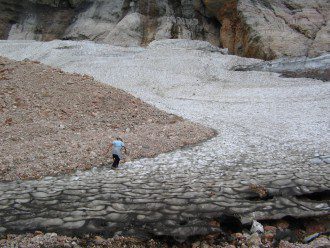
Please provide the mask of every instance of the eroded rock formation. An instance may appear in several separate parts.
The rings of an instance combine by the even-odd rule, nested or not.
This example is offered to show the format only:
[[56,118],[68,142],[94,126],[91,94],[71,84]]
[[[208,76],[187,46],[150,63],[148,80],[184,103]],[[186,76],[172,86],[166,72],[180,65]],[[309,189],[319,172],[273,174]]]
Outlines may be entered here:
[[70,0],[32,0],[18,1],[0,0],[0,11],[6,14],[0,17],[0,38],[5,39],[30,39],[41,40],[64,39],[85,39],[109,43],[111,44],[132,46],[145,45],[149,43],[153,40],[173,38],[198,39],[210,41],[212,44],[219,45],[219,23],[213,18],[204,17],[195,11],[193,0],[184,0],[180,1],[168,0],[164,1],[158,0],[117,0],[113,1],[105,0],[78,0],[74,1]]
[[215,45],[228,48],[231,53],[243,56],[270,59],[286,56],[301,56],[316,57],[330,50],[330,2],[325,0],[185,0],[60,0],[0,0],[0,39],[32,39],[41,40],[64,39],[85,39],[117,45],[132,46],[146,45],[154,40],[178,38],[183,39],[199,39],[208,41]]
[[315,0],[311,1],[291,0],[243,0],[239,1],[235,0],[226,1],[216,0],[203,0],[204,5],[210,14],[216,17],[222,23],[220,35],[221,45],[229,48],[230,52],[243,56],[270,59],[286,56],[307,56],[314,57],[330,50],[329,35],[329,29],[330,3],[326,0]]

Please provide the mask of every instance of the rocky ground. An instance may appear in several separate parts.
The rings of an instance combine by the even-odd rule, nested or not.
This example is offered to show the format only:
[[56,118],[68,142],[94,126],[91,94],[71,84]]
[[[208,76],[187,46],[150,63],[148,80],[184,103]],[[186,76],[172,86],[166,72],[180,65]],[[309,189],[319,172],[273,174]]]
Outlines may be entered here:
[[276,221],[263,221],[263,231],[250,230],[233,222],[227,222],[224,220],[214,220],[210,221],[212,225],[221,227],[224,231],[204,236],[197,236],[183,242],[179,242],[170,237],[153,237],[149,236],[141,237],[128,237],[118,235],[111,238],[104,236],[93,235],[87,234],[79,236],[67,236],[54,233],[45,233],[38,231],[31,233],[19,235],[9,234],[0,241],[0,247],[53,248],[57,247],[74,248],[84,247],[103,248],[107,247],[114,248],[119,247],[142,248],[210,248],[261,247],[268,248],[272,247],[287,248],[324,248],[329,247],[330,243],[329,228],[329,218],[321,219],[317,218],[311,219],[293,219],[287,218]]
[[0,180],[30,179],[70,172],[77,169],[82,170],[111,162],[111,153],[105,154],[106,148],[117,135],[121,136],[126,144],[129,152],[126,160],[142,157],[149,157],[210,138],[215,134],[213,130],[194,124],[179,117],[161,111],[122,91],[95,81],[91,77],[65,73],[60,70],[29,61],[21,62],[16,62],[4,58],[0,58],[0,165]]

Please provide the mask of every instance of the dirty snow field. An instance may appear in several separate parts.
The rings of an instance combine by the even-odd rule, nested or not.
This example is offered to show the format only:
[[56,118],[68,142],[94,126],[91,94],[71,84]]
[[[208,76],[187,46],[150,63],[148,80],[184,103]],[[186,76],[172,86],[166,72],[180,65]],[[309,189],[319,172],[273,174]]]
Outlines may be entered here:
[[278,74],[265,72],[237,72],[229,70],[233,65],[254,63],[256,60],[221,54],[218,50],[205,42],[178,40],[152,42],[147,48],[125,48],[87,42],[63,41],[42,42],[28,41],[0,41],[0,55],[17,60],[30,59],[61,68],[65,71],[91,75],[96,79],[122,89],[159,108],[211,127],[217,130],[219,135],[211,141],[191,149],[191,156],[200,158],[203,163],[207,160],[227,165],[258,163],[271,165],[286,162],[298,163],[311,159],[316,163],[321,161],[313,157],[329,154],[329,123],[330,83],[309,79],[281,78]]

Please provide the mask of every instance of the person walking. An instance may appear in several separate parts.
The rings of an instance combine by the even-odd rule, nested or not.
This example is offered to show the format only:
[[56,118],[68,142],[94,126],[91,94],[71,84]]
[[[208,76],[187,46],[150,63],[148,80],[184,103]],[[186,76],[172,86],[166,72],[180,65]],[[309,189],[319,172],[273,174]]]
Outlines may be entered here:
[[[127,151],[125,145],[123,141],[120,137],[117,137],[112,143],[112,151],[113,161],[112,168],[116,169],[117,168],[118,168],[119,163],[122,158],[122,150],[123,148],[126,155],[127,153]],[[109,147],[106,153],[108,153],[110,149],[110,145]]]

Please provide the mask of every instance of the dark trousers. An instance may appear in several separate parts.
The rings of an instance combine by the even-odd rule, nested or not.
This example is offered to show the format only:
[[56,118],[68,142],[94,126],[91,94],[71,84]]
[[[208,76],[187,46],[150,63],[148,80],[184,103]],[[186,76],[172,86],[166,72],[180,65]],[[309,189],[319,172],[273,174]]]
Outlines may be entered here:
[[113,157],[114,163],[113,161],[112,167],[117,168],[119,164],[120,159],[118,155],[114,154],[113,153]]

